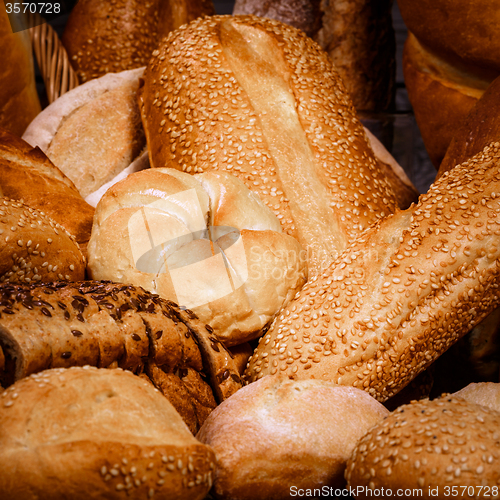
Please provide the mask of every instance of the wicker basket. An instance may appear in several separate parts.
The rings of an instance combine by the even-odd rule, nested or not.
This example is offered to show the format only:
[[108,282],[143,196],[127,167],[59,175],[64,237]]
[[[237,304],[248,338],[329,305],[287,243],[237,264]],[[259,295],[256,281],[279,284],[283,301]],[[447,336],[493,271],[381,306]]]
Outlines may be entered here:
[[57,34],[53,28],[46,22],[42,19],[33,17],[30,21],[30,26],[29,31],[35,56],[44,81],[48,100],[51,103],[68,91],[78,86],[78,78],[70,63],[68,55]]

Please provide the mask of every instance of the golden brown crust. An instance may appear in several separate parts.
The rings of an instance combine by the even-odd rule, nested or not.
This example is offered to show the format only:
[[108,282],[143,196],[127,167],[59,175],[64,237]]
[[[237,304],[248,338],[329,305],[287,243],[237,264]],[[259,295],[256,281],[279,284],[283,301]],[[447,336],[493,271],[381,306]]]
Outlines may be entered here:
[[388,217],[368,230],[340,256],[324,274],[316,279],[310,280],[276,320],[268,333],[262,337],[245,373],[249,381],[255,380],[267,374],[282,372],[293,378],[318,378],[363,388],[382,402],[395,394],[458,339],[465,334],[498,306],[498,288],[500,247],[498,243],[500,208],[499,198],[500,178],[496,165],[500,157],[500,149],[492,144],[480,154],[441,177],[419,201],[417,205]]
[[0,282],[23,283],[63,280],[80,280],[85,278],[85,259],[74,237],[56,222],[42,213],[20,202],[5,198],[0,198]]
[[197,442],[172,406],[150,384],[127,372],[86,367],[46,371],[18,382],[4,392],[0,406],[0,460],[3,464],[0,476],[0,488],[4,499],[32,500],[36,498],[51,500],[66,498],[81,500],[91,497],[97,498],[122,499],[131,490],[135,498],[202,500],[210,489],[215,461],[214,453],[210,448]]
[[84,252],[91,233],[94,209],[84,201],[73,184],[44,154],[40,149],[31,147],[28,143],[0,128],[0,183],[4,196],[14,200],[22,200],[27,205],[44,213],[72,234]]
[[216,16],[193,22],[170,35],[154,52],[145,74],[145,83],[139,98],[152,167],[168,166],[191,173],[215,170],[230,172],[237,176],[275,212],[287,233],[296,237],[308,253],[310,273],[317,274],[362,230],[395,209],[395,198],[373,155],[346,91],[326,54],[299,30],[275,21],[249,16]]
[[421,0],[417,2],[413,0],[397,0],[404,21],[409,30],[416,35],[419,40],[443,58],[458,66],[462,65],[468,68],[473,73],[485,72],[489,74],[488,78],[493,79],[500,71],[500,42],[498,36],[498,26],[500,22],[500,12],[496,0]]
[[[232,360],[222,346],[212,340],[211,328],[201,323],[191,311],[183,311],[174,304],[137,287],[106,282],[89,282],[74,283],[46,283],[40,286],[3,285],[0,290],[3,307],[0,319],[0,345],[8,360],[0,378],[6,386],[19,379],[48,368],[90,365],[101,367],[118,366],[140,374],[147,363],[150,372],[158,368],[177,377],[176,386],[182,386],[203,405],[208,401],[206,382],[191,375],[184,384],[183,379],[192,371],[203,372],[212,379],[214,393],[220,401],[242,386]],[[207,407],[211,410],[216,405],[212,398]],[[206,412],[199,410],[199,423]]]
[[31,121],[41,110],[40,104],[36,88],[31,42],[27,31],[13,33],[5,8],[5,3],[0,3],[0,44],[2,48],[2,62],[0,72],[0,126],[5,128],[14,134],[21,135]]
[[390,413],[383,406],[361,390],[321,381],[293,381],[286,378],[267,377],[243,388],[215,409],[205,422],[197,435],[199,440],[213,448],[217,456],[218,464],[214,479],[214,492],[217,498],[225,499],[252,500],[257,497],[262,500],[278,500],[291,498],[291,485],[298,489],[317,488],[323,486],[342,487],[345,465],[357,441],[372,426]]
[[169,34],[168,33],[199,17],[215,14],[215,8],[212,0],[160,0],[159,9],[158,32],[158,41]]
[[389,109],[393,101],[395,76],[395,40],[391,17],[392,0],[322,0],[323,19],[321,29],[315,39],[329,55],[337,69],[350,95],[356,109],[367,111],[383,111]]
[[426,48],[410,33],[404,47],[403,60],[403,68],[406,87],[424,143],[434,166],[438,168],[453,137],[460,128],[467,115],[482,95],[491,81],[460,70],[432,53]]
[[450,142],[445,155],[439,167],[438,177],[455,166],[467,160],[479,152],[490,143],[500,140],[500,123],[498,116],[497,110],[500,103],[500,78],[496,78],[491,84],[470,111],[454,134]]
[[[394,492],[399,488],[407,489],[420,488],[419,498],[433,499],[433,492],[444,492],[446,487],[478,486],[489,487],[491,497],[496,495],[490,488],[500,486],[500,444],[498,438],[498,430],[500,423],[500,413],[465,401],[460,398],[445,397],[431,401],[414,402],[401,407],[375,426],[358,442],[346,468],[346,477],[349,487],[356,489],[358,499],[371,498],[373,493],[366,492],[365,488],[375,489],[388,488]],[[486,498],[477,489],[471,488],[473,498]]]

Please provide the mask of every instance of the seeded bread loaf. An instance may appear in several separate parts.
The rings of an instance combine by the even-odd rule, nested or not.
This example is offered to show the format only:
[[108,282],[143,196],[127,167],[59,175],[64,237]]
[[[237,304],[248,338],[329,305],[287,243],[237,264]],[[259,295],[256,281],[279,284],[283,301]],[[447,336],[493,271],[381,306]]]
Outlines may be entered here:
[[241,387],[239,375],[230,355],[213,335],[211,328],[201,323],[190,310],[182,311],[175,305],[137,287],[97,282],[61,283],[44,283],[39,286],[4,285],[0,289],[3,308],[0,313],[0,344],[6,360],[0,379],[2,385],[7,386],[31,374],[50,368],[91,365],[104,368],[117,366],[138,373],[146,372],[182,414],[191,429],[195,431],[216,404],[214,397],[204,379],[206,375],[219,402]]
[[82,280],[85,276],[85,259],[74,237],[61,226],[41,212],[22,203],[4,197],[0,199],[0,282],[25,283],[60,280]]
[[4,196],[14,200],[21,200],[32,208],[39,210],[65,228],[69,233],[73,235],[84,253],[91,233],[94,209],[84,201],[74,185],[44,154],[40,149],[31,147],[28,143],[0,128],[0,185]]
[[108,73],[115,73],[140,67],[147,63],[152,52],[160,39],[172,30],[200,16],[214,14],[214,8],[211,0],[151,0],[146,2],[139,0],[112,0],[108,2],[97,0],[80,0],[74,7],[68,19],[62,39],[71,61],[81,83],[100,77]]
[[377,163],[346,91],[327,54],[301,31],[276,21],[252,16],[214,16],[192,22],[169,35],[154,52],[146,71],[139,99],[152,167],[171,167],[190,173],[209,171],[224,171],[235,174],[268,205],[279,218],[286,233],[295,236],[308,253],[310,274],[317,275],[361,232],[373,222],[396,209],[395,195]]
[[147,382],[128,372],[117,369],[75,368],[48,370],[17,382],[3,393],[0,406],[0,488],[3,500],[26,500],[35,498],[85,500],[89,498],[116,500],[126,498],[169,500],[203,500],[211,487],[215,464],[214,451],[195,439],[171,404]]
[[457,340],[468,332],[499,305],[498,236],[500,232],[500,177],[497,166],[500,159],[500,148],[491,144],[472,159],[448,172],[435,182],[416,206],[387,217],[364,233],[317,279],[310,280],[276,320],[267,334],[262,337],[246,371],[247,380],[253,381],[267,374],[282,372],[293,378],[317,378],[363,388],[380,401],[384,401],[399,391]]

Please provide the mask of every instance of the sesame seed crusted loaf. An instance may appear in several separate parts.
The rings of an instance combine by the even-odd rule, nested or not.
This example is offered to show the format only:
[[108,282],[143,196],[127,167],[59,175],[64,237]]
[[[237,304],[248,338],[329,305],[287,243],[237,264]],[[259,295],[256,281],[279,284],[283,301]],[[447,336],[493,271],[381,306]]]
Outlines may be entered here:
[[14,200],[19,200],[33,208],[41,211],[65,228],[72,235],[84,250],[90,237],[94,213],[94,209],[84,201],[75,186],[45,155],[38,147],[33,148],[28,143],[14,135],[0,128],[0,184],[4,196]]
[[[383,487],[394,492],[399,488],[408,489],[420,489],[419,499],[444,498],[448,491],[458,491],[458,498],[498,498],[500,483],[500,442],[499,438],[500,412],[456,398],[447,396],[438,399],[421,401],[402,406],[376,425],[363,437],[359,440],[347,465],[345,476],[350,487],[356,489],[356,499],[372,498],[373,493],[366,492],[366,487],[375,490]],[[457,488],[470,486],[466,491]]]
[[117,500],[125,499],[202,500],[211,487],[215,465],[214,451],[195,439],[171,404],[147,382],[129,372],[118,369],[107,370],[88,367],[47,370],[17,382],[0,396],[0,489],[2,500],[60,500],[64,498],[75,500],[100,499]]
[[81,83],[104,75],[140,67],[146,64],[159,39],[172,30],[202,15],[210,15],[215,12],[212,0],[147,0],[110,0],[106,2],[99,0],[80,0],[69,16],[62,39],[71,61]]
[[248,16],[213,16],[192,22],[170,34],[155,50],[146,70],[139,99],[152,167],[172,167],[190,173],[218,170],[235,174],[272,209],[280,220],[286,233],[295,236],[308,253],[310,274],[317,275],[363,230],[375,221],[394,211],[396,207],[395,195],[378,165],[347,93],[326,53],[299,30],[273,20]]
[[[170,400],[194,432],[216,405],[213,392],[220,402],[241,387],[239,374],[230,355],[214,336],[210,327],[201,323],[190,310],[182,310],[173,303],[162,299],[138,287],[111,283],[90,281],[74,283],[45,283],[38,285],[0,285],[0,345],[5,357],[4,369],[0,373],[0,384],[7,386],[24,377],[49,368],[91,365],[104,368],[117,366],[138,373],[145,372]],[[205,375],[209,379],[212,389],[206,384]]]
[[365,232],[318,278],[309,281],[275,321],[268,333],[262,337],[246,371],[247,380],[253,381],[267,374],[282,372],[294,378],[318,378],[363,388],[381,402],[391,397],[499,305],[500,297],[498,293],[500,246],[497,241],[500,234],[500,149],[491,144],[479,154],[445,174],[421,198],[417,205],[388,217]]
[[0,282],[24,283],[60,280],[80,280],[85,278],[85,259],[74,237],[61,226],[42,212],[17,201],[2,197],[0,201]]

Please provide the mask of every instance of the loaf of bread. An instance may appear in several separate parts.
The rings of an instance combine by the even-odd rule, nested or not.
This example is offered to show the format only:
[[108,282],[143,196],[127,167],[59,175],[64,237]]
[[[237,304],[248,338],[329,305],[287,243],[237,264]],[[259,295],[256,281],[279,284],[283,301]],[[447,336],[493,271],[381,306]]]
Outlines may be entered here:
[[82,196],[86,198],[120,174],[124,175],[144,167],[144,161],[136,161],[146,145],[136,95],[143,69],[138,69],[108,75],[80,86],[65,94],[50,105],[30,124],[22,138],[31,145],[38,146],[67,177],[72,180]]
[[82,280],[85,276],[85,259],[74,237],[67,232],[64,228],[41,212],[20,202],[3,197],[0,201],[0,283],[8,282],[15,283],[34,283],[46,281],[65,280]]
[[295,492],[324,487],[341,488],[344,484],[343,476],[346,464],[357,441],[373,426],[389,414],[385,408],[362,390],[317,380],[299,381],[290,380],[286,377],[266,377],[243,388],[216,408],[207,419],[197,435],[198,439],[212,448],[216,453],[218,465],[214,475],[214,493],[216,498],[246,500],[276,500],[289,499]]
[[454,168],[437,180],[415,206],[387,217],[362,234],[320,277],[309,281],[275,321],[267,334],[262,337],[245,373],[250,382],[268,374],[282,372],[292,378],[317,378],[362,388],[380,401],[384,401],[396,393],[499,305],[498,238],[500,231],[500,175],[496,167],[500,157],[500,148],[493,143],[467,162]]
[[218,338],[227,346],[240,344],[257,338],[280,310],[288,303],[307,280],[307,265],[305,253],[298,242],[291,236],[283,234],[279,221],[271,211],[237,178],[224,172],[220,173],[211,172],[193,176],[174,169],[146,169],[131,175],[108,190],[98,204],[91,238],[88,249],[88,272],[93,279],[103,279],[139,285],[167,299],[193,310],[203,322],[210,324]]
[[81,83],[100,77],[108,73],[115,73],[140,67],[146,65],[153,50],[161,38],[174,29],[200,16],[215,14],[212,0],[153,0],[146,2],[138,0],[116,0],[104,3],[99,0],[80,0],[74,7],[68,19],[62,39],[71,61]]
[[407,492],[411,495],[429,499],[444,497],[449,490],[464,498],[483,498],[497,496],[500,483],[500,469],[499,465],[500,445],[498,438],[498,430],[500,423],[500,412],[467,402],[460,398],[445,397],[429,401],[416,402],[402,406],[382,421],[376,424],[357,444],[346,468],[346,477],[349,489],[355,492],[357,500],[372,498],[383,488],[387,491]]
[[454,397],[464,399],[470,403],[484,406],[500,412],[500,383],[488,382],[484,382],[482,383],[472,383],[451,395]]
[[374,222],[394,211],[396,207],[395,195],[375,159],[348,95],[327,54],[301,31],[276,21],[252,16],[214,16],[192,22],[169,35],[154,52],[144,76],[144,85],[140,91],[140,105],[152,167],[171,167],[190,173],[209,171],[224,171],[235,174],[272,209],[280,220],[285,232],[297,238],[307,252],[310,274],[317,275],[361,232]]
[[3,195],[13,200],[21,200],[29,206],[42,212],[66,229],[76,240],[84,253],[91,233],[94,210],[90,205],[85,202],[73,183],[51,162],[39,148],[34,148],[20,138],[0,128],[0,185]]
[[0,379],[2,385],[7,386],[31,374],[50,368],[91,365],[104,368],[117,366],[138,373],[145,372],[182,415],[191,429],[196,431],[217,402],[203,377],[208,376],[213,392],[220,402],[241,386],[239,374],[230,355],[214,336],[211,328],[201,323],[190,310],[181,311],[176,305],[137,287],[110,283],[92,282],[66,283],[44,283],[38,286],[4,285],[0,287],[0,295],[3,308],[0,314],[0,344],[6,360]]
[[30,37],[27,31],[13,33],[6,11],[5,5],[3,1],[0,5],[0,46],[2,50],[2,62],[0,70],[0,126],[17,135],[21,135],[29,124],[41,109],[35,82],[35,75]]
[[405,84],[426,149],[434,166],[438,168],[452,139],[457,133],[467,115],[481,97],[491,81],[474,73],[454,66],[445,59],[437,55],[420,43],[418,39],[410,32],[404,46],[403,65]]
[[211,488],[215,466],[215,456],[213,450],[195,439],[173,407],[151,384],[126,371],[74,367],[76,368],[48,370],[17,382],[3,393],[0,406],[0,488],[3,500],[26,500],[30,498],[84,500],[88,498],[118,500],[124,498],[202,500]]

